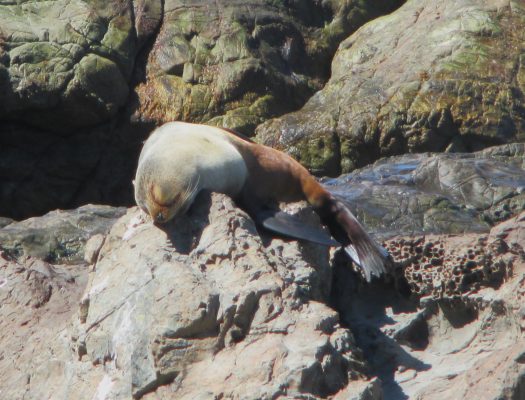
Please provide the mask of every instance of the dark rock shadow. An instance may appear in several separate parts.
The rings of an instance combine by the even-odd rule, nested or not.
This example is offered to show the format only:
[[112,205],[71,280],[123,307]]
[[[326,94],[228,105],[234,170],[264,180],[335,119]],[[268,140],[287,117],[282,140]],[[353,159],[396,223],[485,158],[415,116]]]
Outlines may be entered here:
[[[428,344],[428,326],[416,303],[407,297],[400,294],[394,283],[381,280],[375,280],[367,284],[351,267],[350,263],[341,252],[335,255],[332,290],[330,298],[332,307],[339,312],[341,324],[351,330],[355,338],[357,346],[362,350],[363,356],[369,366],[368,375],[380,377],[382,383],[384,400],[401,400],[409,399],[395,379],[395,372],[399,369],[410,369],[416,371],[428,370],[431,366],[414,357],[400,345],[406,345],[415,349],[424,349]],[[391,309],[393,314],[404,313],[413,313],[411,322],[395,330],[391,337],[382,331],[388,330],[388,325],[393,325],[397,323],[387,312],[387,308]]]
[[167,235],[169,242],[178,253],[187,255],[196,247],[199,241],[205,227],[209,225],[209,214],[212,201],[211,196],[211,192],[203,190],[198,194],[189,210],[183,215],[174,218],[167,223],[162,225],[157,225],[158,228],[164,231]]

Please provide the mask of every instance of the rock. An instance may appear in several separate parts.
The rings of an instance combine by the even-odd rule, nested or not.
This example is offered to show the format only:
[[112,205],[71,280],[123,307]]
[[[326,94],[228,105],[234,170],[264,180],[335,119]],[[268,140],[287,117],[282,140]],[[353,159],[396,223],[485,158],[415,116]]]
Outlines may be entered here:
[[[523,251],[525,228],[525,212],[493,228],[488,235],[440,236],[437,240],[443,244],[444,255],[435,257],[443,264],[426,267],[425,272],[414,278],[410,267],[402,271],[413,286],[430,289],[412,293],[417,301],[408,301],[390,288],[380,283],[352,290],[343,283],[336,284],[332,297],[340,315],[342,323],[350,327],[371,368],[381,380],[385,400],[403,397],[427,399],[450,398],[501,398],[516,399],[522,396],[525,379],[525,367],[521,359],[525,342],[523,331],[524,322],[519,313],[525,291],[525,255]],[[497,284],[479,278],[477,288],[451,293],[445,291],[433,292],[435,281],[447,288],[449,266],[445,260],[462,251],[465,255],[479,247],[481,242],[486,254],[506,261],[505,274],[497,278]],[[337,266],[334,283],[348,281],[348,270]],[[416,239],[396,238],[387,241],[387,246],[397,246],[402,239],[406,245]],[[436,239],[426,236],[426,243],[435,243]],[[408,255],[421,253],[408,250]],[[465,277],[468,271],[461,270],[461,275]],[[420,244],[425,254],[425,243]],[[483,272],[490,273],[489,265]],[[502,231],[508,234],[502,239]],[[495,248],[492,241],[498,242]]]
[[78,132],[74,136],[60,137],[47,131],[20,125],[0,122],[0,174],[2,181],[0,188],[0,209],[4,216],[20,220],[40,215],[55,209],[72,209],[88,203],[107,204],[116,206],[133,203],[133,194],[132,181],[142,143],[140,138],[147,134],[153,128],[134,130],[130,128],[125,130],[126,143],[112,136],[116,132],[107,127]]
[[[0,254],[0,326],[3,333],[0,339],[0,373],[3,377],[0,387],[2,397],[15,399],[51,397],[57,399],[75,398],[90,387],[90,376],[100,374],[101,371],[90,371],[87,364],[81,365],[72,363],[71,340],[68,329],[77,312],[78,302],[87,283],[88,272],[84,265],[53,265],[31,257],[23,257],[18,260],[12,260],[4,254]],[[66,393],[64,383],[71,379],[74,370],[81,377]]]
[[[421,254],[442,259],[441,265],[426,268],[432,279],[410,280],[419,251],[405,250],[412,263],[397,271],[420,289],[409,298],[401,297],[393,282],[376,281],[366,285],[350,267],[342,252],[336,252],[330,260],[326,247],[273,238],[257,232],[252,221],[224,195],[201,194],[188,214],[160,229],[144,218],[139,208],[132,208],[113,225],[110,232],[90,236],[85,256],[95,264],[52,264],[26,254],[14,259],[4,252],[0,254],[0,324],[3,334],[0,340],[0,392],[7,398],[143,399],[246,398],[320,399],[325,398],[374,400],[404,398],[453,398],[458,392],[470,398],[521,398],[525,376],[523,299],[525,295],[525,258],[523,251],[525,232],[525,212],[496,226],[485,234],[427,236],[423,240],[434,245],[442,243],[444,254],[432,255],[431,246]],[[447,260],[475,248],[507,262],[503,278],[479,280],[475,290],[432,292],[434,282],[447,282]],[[403,240],[405,246],[423,239],[394,237],[385,243],[392,249]],[[48,230],[53,230],[64,217],[59,213],[46,215]],[[99,223],[96,218],[84,220],[85,231],[95,233]],[[308,223],[317,223],[312,213],[301,209]]]
[[502,283],[512,275],[514,262],[521,257],[525,258],[525,252],[520,242],[511,241],[510,245],[501,238],[497,238],[473,234],[467,234],[460,237],[453,236],[448,238],[431,235],[421,237],[397,238],[387,241],[386,247],[398,263],[402,266],[403,274],[410,286],[413,294],[420,296],[431,296],[438,298],[461,296],[466,293],[476,292],[482,287],[488,287],[499,288]]
[[[209,213],[209,200],[201,199],[188,218],[183,218],[161,230],[149,223],[136,226],[134,219],[141,212],[134,208],[114,226],[100,253],[95,272],[84,296],[89,304],[86,321],[79,326],[81,342],[85,343],[86,357],[94,364],[104,364],[107,372],[114,383],[108,395],[113,397],[120,393],[146,398],[200,398],[217,396],[253,398],[309,393],[313,399],[335,393],[348,384],[351,366],[357,365],[350,332],[338,326],[338,316],[320,301],[326,301],[330,280],[327,252],[314,245],[290,243],[275,239],[263,246],[252,222],[225,196],[213,195]],[[127,280],[121,280],[124,267]]]
[[51,212],[42,217],[36,217],[20,222],[14,222],[0,229],[0,249],[7,255],[17,258],[24,256],[36,257],[51,263],[79,264],[83,262],[84,256],[84,247],[88,239],[95,235],[106,234],[117,219],[125,213],[125,208],[115,208],[107,206],[87,205],[74,210]]
[[324,183],[331,192],[341,197],[368,228],[383,238],[395,236],[437,233],[487,233],[494,224],[509,219],[525,210],[525,176],[524,159],[525,143],[497,146],[475,153],[438,154],[430,153],[399,156],[382,159],[372,165],[334,179],[325,179]]
[[0,158],[0,206],[3,216],[19,219],[40,215],[57,208],[75,208],[87,203],[131,204],[132,198],[131,180],[142,140],[152,127],[135,128],[124,118],[118,118],[130,101],[130,89],[134,84],[136,66],[142,62],[139,56],[147,43],[157,32],[162,16],[162,1],[156,0],[93,2],[61,0],[43,1],[30,0],[21,2],[5,1],[0,4]]
[[287,151],[317,174],[334,176],[368,164],[383,156],[413,152],[436,151],[475,151],[491,145],[525,140],[523,112],[518,112],[525,87],[522,47],[525,18],[525,9],[519,1],[486,0],[482,1],[463,0],[452,3],[445,0],[411,0],[391,14],[371,21],[341,43],[332,63],[332,75],[324,88],[311,97],[302,109],[264,123],[257,128],[257,137],[264,143]]
[[147,38],[152,35],[160,21],[160,2],[150,1],[137,2],[135,11],[128,2],[117,0],[104,3],[88,3],[80,1],[53,0],[49,1],[4,2],[0,7],[0,24],[2,31],[0,46],[0,118],[18,121],[54,132],[70,134],[80,127],[91,126],[109,120],[127,101],[130,79],[136,55]]
[[163,22],[148,59],[145,82],[137,87],[138,106],[137,117],[153,121],[157,124],[173,120],[204,121],[238,130],[251,135],[253,128],[266,119],[300,107],[312,93],[323,85],[329,74],[329,64],[339,42],[368,20],[398,7],[402,1],[356,2],[335,1],[327,2],[268,2],[257,0],[218,1],[190,4],[176,0],[164,2]]
[[15,221],[10,218],[2,217],[0,217],[0,228],[2,228],[14,222]]
[[[0,264],[0,280],[5,276],[9,291],[0,286],[0,295],[20,299],[7,310],[13,314],[6,324],[0,348],[13,348],[11,331],[17,329],[23,307],[38,307],[30,326],[42,327],[41,332],[30,331],[24,338],[35,349],[48,339],[48,351],[32,359],[25,352],[20,354],[13,369],[8,357],[0,358],[0,370],[5,372],[0,388],[3,394],[17,399],[22,393],[29,398],[131,398],[205,398],[213,395],[245,398],[274,397],[319,399],[352,387],[352,395],[365,399],[380,398],[381,390],[377,381],[368,384],[365,375],[366,367],[349,331],[339,325],[337,314],[326,305],[332,280],[327,249],[321,246],[259,236],[252,221],[224,195],[201,195],[188,215],[160,229],[149,222],[141,221],[141,211],[134,207],[115,224],[105,238],[96,262],[90,270],[76,266],[51,265],[36,259],[42,275],[34,289],[26,289],[30,282],[15,280],[13,276],[23,276],[28,269],[26,257]],[[44,308],[55,325],[50,333],[39,319]],[[54,316],[51,304],[62,304],[65,298],[69,300],[59,320]],[[101,236],[94,235],[87,246],[98,248]],[[81,305],[77,310],[68,303]],[[52,338],[60,331],[58,341]]]
[[93,236],[86,242],[84,250],[84,261],[91,265],[95,264],[99,254],[101,248],[104,243],[105,239],[105,235],[97,234]]
[[75,208],[88,203],[119,205],[133,205],[132,180],[143,141],[156,126],[167,120],[178,119],[205,122],[241,129],[252,136],[254,127],[266,118],[300,107],[328,78],[330,61],[339,42],[365,22],[398,6],[402,1],[359,2],[335,1],[320,3],[316,1],[296,2],[237,1],[207,2],[198,5],[181,2],[152,0],[95,2],[56,0],[42,2],[31,0],[22,2],[7,1],[0,4],[0,175],[0,208],[2,216],[19,219],[41,215],[53,209]]

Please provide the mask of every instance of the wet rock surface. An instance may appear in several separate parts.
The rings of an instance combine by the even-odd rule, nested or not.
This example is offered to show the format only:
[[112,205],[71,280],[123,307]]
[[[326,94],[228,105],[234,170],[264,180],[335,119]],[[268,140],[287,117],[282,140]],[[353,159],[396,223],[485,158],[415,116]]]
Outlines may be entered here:
[[324,88],[311,97],[302,109],[267,122],[257,128],[258,137],[264,143],[287,151],[320,175],[338,175],[370,163],[385,155],[430,151],[475,151],[491,145],[524,140],[524,114],[521,100],[524,92],[523,44],[525,9],[520,1],[487,0],[483,1],[463,0],[459,1],[411,0],[390,15],[373,20],[341,43],[332,63],[332,75]]
[[325,179],[324,183],[330,191],[344,199],[356,214],[370,229],[384,239],[395,235],[412,234],[488,232],[491,226],[518,214],[525,209],[525,144],[508,144],[473,153],[445,154],[431,153],[408,155],[383,159],[372,165],[335,179]]

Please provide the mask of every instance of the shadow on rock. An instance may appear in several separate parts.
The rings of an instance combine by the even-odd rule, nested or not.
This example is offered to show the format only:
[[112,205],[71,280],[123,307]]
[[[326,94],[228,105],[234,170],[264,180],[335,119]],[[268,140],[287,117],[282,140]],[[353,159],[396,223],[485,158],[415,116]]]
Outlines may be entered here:
[[[412,355],[401,346],[406,345],[413,349],[424,349],[428,344],[428,330],[426,322],[422,313],[418,311],[417,304],[406,296],[401,295],[393,282],[374,281],[370,284],[365,284],[348,264],[344,257],[336,254],[334,266],[332,290],[331,297],[332,306],[340,313],[341,323],[352,331],[355,337],[356,343],[363,352],[364,357],[368,363],[369,374],[378,376],[382,382],[384,400],[400,400],[409,398],[395,379],[396,371],[411,370],[415,373],[430,369],[431,365],[425,363]],[[392,318],[392,314],[409,314],[413,316],[407,324],[390,330],[389,326],[394,326],[399,323]]]
[[186,214],[175,218],[163,225],[156,225],[159,229],[165,232],[170,245],[180,254],[188,255],[196,246],[199,242],[204,229],[209,223],[209,215],[211,204],[211,192],[205,191],[201,191],[191,207]]

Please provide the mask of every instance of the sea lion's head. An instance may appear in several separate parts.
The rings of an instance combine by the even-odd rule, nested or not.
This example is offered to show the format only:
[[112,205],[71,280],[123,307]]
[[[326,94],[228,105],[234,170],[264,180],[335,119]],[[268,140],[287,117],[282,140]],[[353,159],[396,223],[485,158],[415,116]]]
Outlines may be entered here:
[[145,160],[139,165],[134,183],[135,187],[135,199],[137,204],[145,213],[149,214],[155,223],[163,224],[175,217],[179,215],[183,215],[191,205],[198,191],[198,179],[192,174],[184,173],[188,168],[180,168],[178,174],[172,173],[178,169],[166,168],[166,163],[161,163],[161,167],[156,163]]

